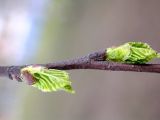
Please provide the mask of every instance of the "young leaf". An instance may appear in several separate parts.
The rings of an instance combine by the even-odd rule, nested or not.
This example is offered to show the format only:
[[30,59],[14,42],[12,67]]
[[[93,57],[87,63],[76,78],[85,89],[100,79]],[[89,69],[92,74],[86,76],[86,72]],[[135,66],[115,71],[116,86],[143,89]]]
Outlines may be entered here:
[[106,56],[107,60],[113,61],[115,62],[119,62],[131,64],[144,64],[150,61],[155,58],[160,58],[160,54],[158,53],[150,47],[147,43],[137,42],[129,42],[127,43],[126,43],[120,46],[116,47],[108,48],[106,51]]
[[37,88],[45,92],[49,92],[53,91],[62,90],[66,91],[70,93],[74,93],[74,91],[71,86],[71,81],[69,80],[69,76],[67,72],[60,70],[52,69],[48,69],[44,67],[40,66],[29,66],[27,67],[26,67],[22,69],[21,70],[21,76],[23,80],[27,81],[29,85],[33,85],[32,86]]

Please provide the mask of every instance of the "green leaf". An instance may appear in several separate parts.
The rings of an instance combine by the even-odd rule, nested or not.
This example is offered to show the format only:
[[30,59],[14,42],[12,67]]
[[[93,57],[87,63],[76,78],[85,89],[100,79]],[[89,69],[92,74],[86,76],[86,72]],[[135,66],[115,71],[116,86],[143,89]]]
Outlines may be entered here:
[[31,80],[32,82],[33,80],[33,84],[31,84],[32,86],[37,88],[45,92],[49,92],[54,91],[63,90],[70,93],[74,93],[75,92],[72,88],[71,85],[71,81],[70,81],[68,73],[65,71],[53,69],[48,69],[44,67],[40,66],[30,66],[23,68],[21,71],[21,75],[22,79],[26,80],[29,84]]
[[117,47],[108,48],[106,51],[106,57],[107,59],[105,60],[109,60],[111,61],[124,63],[133,64],[144,64],[150,61],[155,58],[160,58],[160,54],[158,53],[150,47],[147,43],[137,42],[129,42],[127,43],[126,43]]

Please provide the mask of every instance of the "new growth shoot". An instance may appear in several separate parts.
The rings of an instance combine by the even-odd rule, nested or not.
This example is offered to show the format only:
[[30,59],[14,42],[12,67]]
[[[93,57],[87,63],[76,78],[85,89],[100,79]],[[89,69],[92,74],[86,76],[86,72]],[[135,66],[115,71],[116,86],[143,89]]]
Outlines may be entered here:
[[122,45],[115,47],[108,48],[102,51],[95,52],[83,57],[76,59],[65,61],[54,63],[43,64],[35,65],[12,66],[0,66],[0,76],[7,76],[11,79],[15,78],[18,81],[23,81],[27,83],[27,84],[39,89],[44,92],[49,92],[62,90],[70,93],[74,93],[75,92],[72,88],[70,79],[69,74],[65,71],[63,70],[80,69],[92,69],[103,70],[122,71],[126,71],[145,72],[160,73],[160,64],[146,64],[149,62],[153,59],[156,58],[160,58],[160,54],[156,51],[151,48],[147,43],[137,42],[129,42]]

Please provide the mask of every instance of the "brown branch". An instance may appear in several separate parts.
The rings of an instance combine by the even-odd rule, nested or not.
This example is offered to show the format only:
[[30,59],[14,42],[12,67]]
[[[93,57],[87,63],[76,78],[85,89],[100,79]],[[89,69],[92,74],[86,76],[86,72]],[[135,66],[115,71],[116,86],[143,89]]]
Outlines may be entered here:
[[[143,72],[160,73],[160,64],[138,64],[140,65],[124,64],[107,61],[106,60],[105,50],[103,50],[101,51],[95,52],[83,57],[75,59],[59,62],[54,63],[42,64],[35,64],[38,65],[43,66],[49,69],[69,70],[76,69],[92,69],[103,70],[120,71],[126,71]],[[20,74],[20,69],[29,65],[23,65],[21,66],[0,66],[0,76],[6,76],[10,78],[11,79],[15,78],[16,80],[21,81]]]

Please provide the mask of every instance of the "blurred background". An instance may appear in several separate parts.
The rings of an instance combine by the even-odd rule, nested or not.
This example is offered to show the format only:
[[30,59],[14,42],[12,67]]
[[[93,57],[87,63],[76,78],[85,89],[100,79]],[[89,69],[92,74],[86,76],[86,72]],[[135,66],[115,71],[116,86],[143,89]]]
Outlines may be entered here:
[[[118,45],[130,41],[136,41],[147,42],[155,49],[159,51],[160,37],[160,12],[160,1],[156,0],[74,0],[0,0],[0,65],[16,65],[34,63],[45,63],[59,61],[85,55],[91,52],[106,48],[114,45]],[[88,70],[72,70],[69,71],[76,94],[72,95],[64,92],[60,92],[44,93],[34,88],[23,83],[19,83],[5,78],[0,78],[0,120],[152,120],[160,120],[159,110],[160,112],[160,83],[160,74],[125,72],[119,72]],[[152,61],[157,63],[160,61]]]

